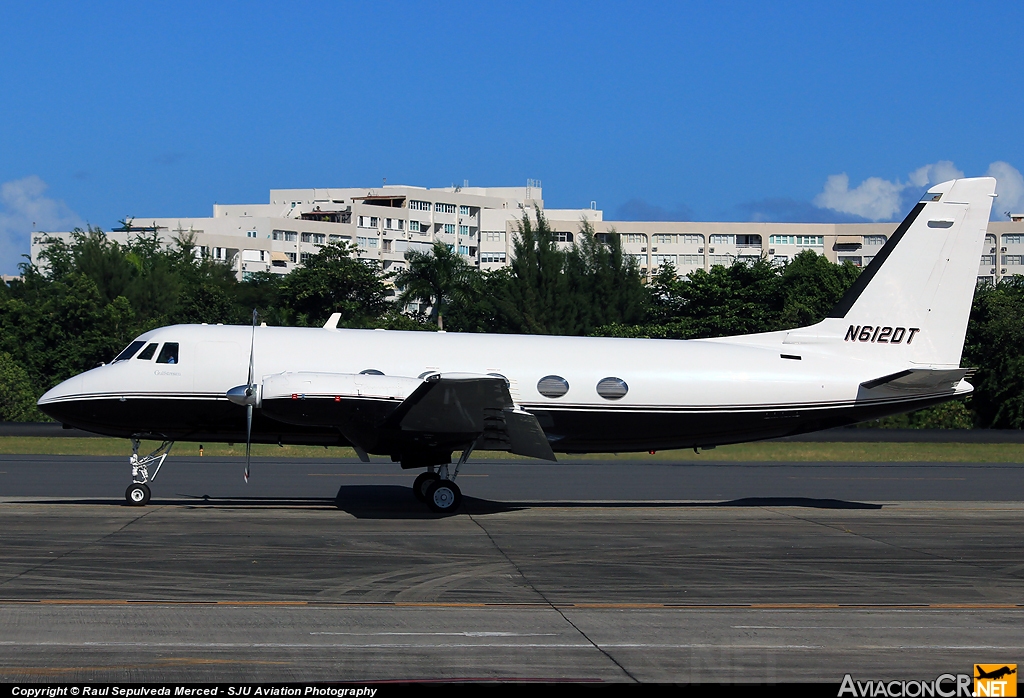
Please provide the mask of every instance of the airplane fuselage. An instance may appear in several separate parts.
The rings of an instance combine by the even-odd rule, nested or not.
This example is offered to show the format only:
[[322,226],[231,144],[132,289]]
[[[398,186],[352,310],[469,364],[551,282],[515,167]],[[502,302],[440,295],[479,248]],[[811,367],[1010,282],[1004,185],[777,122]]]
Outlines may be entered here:
[[[41,405],[48,414],[69,425],[112,436],[231,442],[245,441],[245,408],[227,400],[226,391],[245,382],[252,341],[255,384],[279,374],[380,374],[402,378],[454,372],[506,377],[514,404],[535,415],[556,452],[621,452],[715,445],[776,437],[853,423],[931,404],[953,396],[953,392],[864,400],[862,383],[908,367],[880,345],[869,359],[852,358],[840,331],[829,340],[810,344],[786,343],[787,332],[720,340],[659,340],[267,327],[204,325],[178,325],[150,331],[137,340],[159,348],[144,359],[136,356],[93,369],[66,381],[45,396]],[[254,410],[252,441],[267,443],[346,445],[349,441],[334,425],[275,420],[259,408]],[[382,419],[402,401],[397,388],[394,397],[370,402],[339,394],[333,408],[343,411],[377,410]],[[166,343],[179,345],[173,363],[157,363]],[[370,452],[387,453],[395,447],[381,442]],[[964,382],[955,392],[966,393],[971,387]],[[539,383],[547,377],[545,396]]]

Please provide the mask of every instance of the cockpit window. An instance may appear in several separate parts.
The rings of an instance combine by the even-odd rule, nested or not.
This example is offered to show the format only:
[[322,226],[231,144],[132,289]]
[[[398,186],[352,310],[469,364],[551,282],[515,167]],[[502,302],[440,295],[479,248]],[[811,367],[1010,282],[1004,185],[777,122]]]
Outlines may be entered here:
[[179,343],[166,342],[163,346],[157,358],[157,363],[176,364],[178,363],[178,359]]
[[145,341],[134,341],[118,355],[114,360],[114,362],[122,361],[130,359],[141,347],[145,345]]
[[158,343],[151,343],[135,358],[142,360],[151,360],[158,346]]

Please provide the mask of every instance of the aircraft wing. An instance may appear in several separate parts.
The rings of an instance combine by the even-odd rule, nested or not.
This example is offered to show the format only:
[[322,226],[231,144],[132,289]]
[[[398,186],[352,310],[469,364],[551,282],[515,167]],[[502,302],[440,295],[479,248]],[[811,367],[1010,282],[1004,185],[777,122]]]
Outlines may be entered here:
[[298,373],[280,373],[265,379],[262,385],[260,407],[268,417],[287,423],[336,427],[356,448],[367,452],[397,454],[412,446],[461,451],[470,446],[484,450],[504,450],[520,455],[555,461],[554,453],[535,416],[518,408],[511,399],[505,379],[498,376],[458,373],[432,374],[421,379],[367,374]]

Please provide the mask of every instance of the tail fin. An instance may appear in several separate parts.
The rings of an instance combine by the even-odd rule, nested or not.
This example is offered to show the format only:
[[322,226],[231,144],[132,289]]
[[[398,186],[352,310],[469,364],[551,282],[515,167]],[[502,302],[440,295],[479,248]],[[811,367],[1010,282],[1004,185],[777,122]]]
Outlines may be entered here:
[[980,259],[997,180],[992,177],[950,180],[932,187],[897,229],[822,324],[844,334],[844,343],[857,345],[866,358],[900,358],[913,364],[952,368],[959,367]]

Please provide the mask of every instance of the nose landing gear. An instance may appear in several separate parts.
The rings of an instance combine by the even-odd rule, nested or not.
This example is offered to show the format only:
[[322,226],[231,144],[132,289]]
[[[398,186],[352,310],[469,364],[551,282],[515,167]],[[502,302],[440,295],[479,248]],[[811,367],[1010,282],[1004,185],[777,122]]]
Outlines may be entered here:
[[[166,440],[155,450],[148,455],[140,458],[138,452],[140,445],[140,440],[132,437],[132,455],[129,460],[131,466],[133,483],[126,489],[125,496],[127,504],[133,506],[143,506],[149,502],[151,497],[151,492],[147,483],[155,479],[164,461],[169,454],[174,442]],[[149,466],[155,462],[157,466],[150,477]]]

